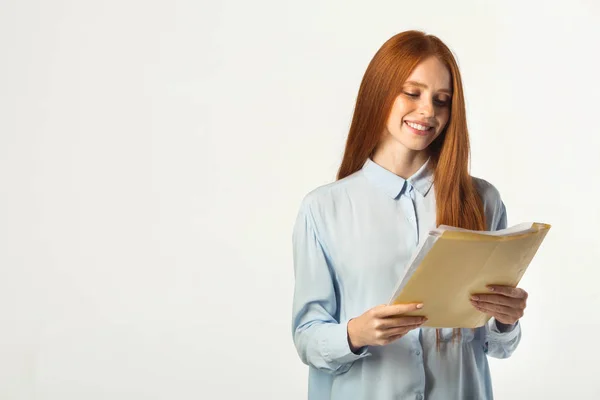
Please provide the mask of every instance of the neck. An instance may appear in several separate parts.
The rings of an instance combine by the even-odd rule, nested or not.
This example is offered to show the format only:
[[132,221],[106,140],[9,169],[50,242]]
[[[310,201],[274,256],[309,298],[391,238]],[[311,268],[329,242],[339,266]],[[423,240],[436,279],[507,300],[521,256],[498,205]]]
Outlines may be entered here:
[[384,168],[405,179],[409,178],[423,166],[429,157],[429,156],[425,150],[417,151],[408,149],[400,144],[397,148],[392,148],[388,146],[376,149],[373,155],[372,160]]

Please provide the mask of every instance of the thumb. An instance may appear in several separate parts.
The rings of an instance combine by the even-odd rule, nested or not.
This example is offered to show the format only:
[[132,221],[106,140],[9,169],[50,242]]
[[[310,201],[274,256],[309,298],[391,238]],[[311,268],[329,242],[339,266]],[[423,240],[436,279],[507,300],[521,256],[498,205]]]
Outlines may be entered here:
[[424,305],[421,303],[409,303],[407,304],[395,304],[387,306],[385,309],[383,308],[380,310],[382,314],[380,316],[385,317],[396,315],[403,314],[421,309]]

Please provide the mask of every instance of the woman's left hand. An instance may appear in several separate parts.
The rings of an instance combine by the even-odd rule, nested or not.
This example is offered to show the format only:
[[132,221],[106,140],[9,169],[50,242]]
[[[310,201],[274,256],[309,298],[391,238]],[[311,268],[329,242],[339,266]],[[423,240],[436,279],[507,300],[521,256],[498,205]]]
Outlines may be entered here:
[[509,325],[515,324],[524,314],[528,294],[524,289],[497,285],[491,285],[487,287],[494,293],[492,294],[476,294],[471,297],[471,302],[476,309],[492,316],[501,323]]

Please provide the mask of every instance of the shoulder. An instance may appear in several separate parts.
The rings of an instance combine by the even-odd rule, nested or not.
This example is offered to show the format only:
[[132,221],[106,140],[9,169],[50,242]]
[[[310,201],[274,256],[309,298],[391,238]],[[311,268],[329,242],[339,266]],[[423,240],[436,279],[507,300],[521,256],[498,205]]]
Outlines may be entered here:
[[496,206],[503,201],[502,200],[499,190],[492,184],[486,180],[481,178],[476,177],[472,177],[473,182],[484,204],[484,206],[489,205]]
[[315,188],[306,194],[302,198],[293,229],[294,233],[294,238],[305,235],[311,231],[323,246],[322,239],[331,218],[339,209],[338,205],[343,202],[344,197],[350,187],[356,186],[356,181],[361,178],[360,171],[347,177]]
[[361,171],[360,170],[344,178],[327,184],[319,186],[307,193],[301,201],[300,210],[313,215],[318,215],[325,212],[331,211],[347,198],[349,192],[360,185],[363,179]]
[[484,179],[476,177],[472,177],[476,189],[481,197],[488,227],[488,230],[494,230],[506,228],[506,211],[504,203],[499,190],[491,183]]
[[339,180],[316,187],[305,195],[301,201],[296,220],[296,229],[307,229],[314,230],[318,236],[323,237],[327,236],[326,232],[333,228],[336,224],[351,212],[353,208],[353,203],[352,198],[356,198],[356,194],[361,192],[363,187],[364,177],[360,170],[340,180]]

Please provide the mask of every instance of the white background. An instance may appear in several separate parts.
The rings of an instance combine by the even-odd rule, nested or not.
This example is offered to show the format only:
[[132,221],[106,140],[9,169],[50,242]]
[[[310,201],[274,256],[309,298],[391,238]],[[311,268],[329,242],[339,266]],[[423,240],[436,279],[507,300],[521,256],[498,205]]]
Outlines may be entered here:
[[510,360],[490,360],[497,399],[600,399],[598,331],[600,327],[598,178],[600,173],[598,125],[600,98],[598,40],[600,33],[600,7],[596,1],[286,1],[61,1],[0,0],[0,400],[188,399],[305,399],[307,370],[294,351],[291,332],[292,269],[291,232],[300,201],[307,192],[334,179],[341,157],[360,81],[369,61],[386,39],[403,30],[419,29],[439,36],[455,52],[464,80],[472,148],[472,174],[492,182],[500,191],[508,210],[509,225],[532,220],[554,225],[521,284],[530,294],[521,345]]

